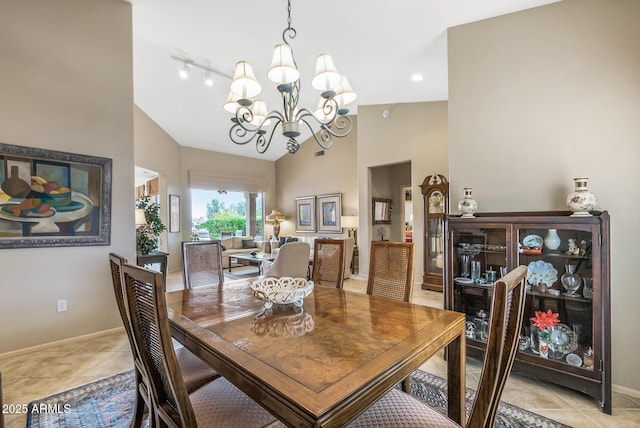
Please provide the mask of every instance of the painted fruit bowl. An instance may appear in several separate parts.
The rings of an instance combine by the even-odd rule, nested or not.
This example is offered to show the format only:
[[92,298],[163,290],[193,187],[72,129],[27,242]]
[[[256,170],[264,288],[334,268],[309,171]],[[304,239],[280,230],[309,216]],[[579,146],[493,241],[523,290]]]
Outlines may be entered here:
[[53,207],[61,207],[69,205],[72,201],[72,194],[71,190],[60,193],[44,193],[32,191],[32,195],[36,198],[40,199],[45,203],[49,204]]
[[313,291],[314,283],[303,278],[294,278],[290,277],[272,278],[268,277],[253,282],[250,286],[255,297],[263,301],[266,309],[270,308],[275,304],[288,304],[292,303],[297,306],[302,306],[303,300]]

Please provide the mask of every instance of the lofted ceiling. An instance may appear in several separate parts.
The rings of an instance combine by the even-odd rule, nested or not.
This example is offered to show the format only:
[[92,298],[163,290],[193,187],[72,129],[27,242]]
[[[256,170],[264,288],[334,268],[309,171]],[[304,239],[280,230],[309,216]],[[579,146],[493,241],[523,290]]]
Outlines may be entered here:
[[[286,22],[287,0],[130,0],[133,12],[134,98],[136,104],[181,145],[196,148],[270,160],[275,160],[286,154],[285,139],[278,129],[270,148],[264,155],[257,154],[254,143],[239,146],[231,142],[229,132],[231,115],[221,108],[228,95],[230,78],[214,74],[214,86],[204,86],[204,71],[194,67],[187,81],[177,76],[182,64],[171,57],[186,58],[230,77],[238,60],[250,61],[263,88],[260,97],[267,102],[269,109],[279,108],[281,103],[274,84],[266,77],[274,45],[281,42]],[[301,76],[300,106],[315,110],[319,94],[311,86],[316,56],[321,53],[331,54],[339,72],[347,76],[358,97],[350,107],[350,113],[357,113],[357,105],[369,105],[444,100],[448,99],[446,28],[551,3],[558,0],[408,0],[392,1],[370,0],[334,0],[312,1],[292,0],[292,25],[298,32],[291,44]],[[424,77],[421,82],[412,82],[411,75],[419,73]],[[303,134],[300,141],[310,136]]]

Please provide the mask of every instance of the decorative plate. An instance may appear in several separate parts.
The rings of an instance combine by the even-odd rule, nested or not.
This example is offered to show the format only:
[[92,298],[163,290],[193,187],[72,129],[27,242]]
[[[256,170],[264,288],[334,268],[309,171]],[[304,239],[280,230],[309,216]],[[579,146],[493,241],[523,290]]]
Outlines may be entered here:
[[542,237],[538,235],[527,235],[523,240],[523,245],[528,248],[538,248],[542,247],[544,241]]
[[557,281],[558,277],[557,275],[558,273],[551,263],[545,262],[542,260],[536,260],[538,261],[531,262],[528,266],[527,277],[527,281],[529,284],[536,285],[543,283],[550,287],[553,283]]
[[581,367],[582,365],[582,360],[578,355],[571,353],[566,356],[566,360],[568,364],[577,367]]
[[263,301],[265,309],[271,308],[274,304],[288,304],[292,303],[298,306],[302,306],[304,300],[312,291],[314,287],[314,283],[303,278],[296,278],[288,277],[274,278],[268,277],[254,282],[250,285],[255,297]]
[[454,282],[461,285],[470,285],[474,283],[474,282],[471,278],[461,277],[456,277],[455,279],[454,277]]
[[578,347],[577,337],[571,328],[565,324],[561,323],[558,323],[555,328],[555,329],[559,331],[558,339],[554,341],[554,332],[552,332],[549,342],[549,348],[557,353],[562,353],[563,356],[570,353],[574,352]]

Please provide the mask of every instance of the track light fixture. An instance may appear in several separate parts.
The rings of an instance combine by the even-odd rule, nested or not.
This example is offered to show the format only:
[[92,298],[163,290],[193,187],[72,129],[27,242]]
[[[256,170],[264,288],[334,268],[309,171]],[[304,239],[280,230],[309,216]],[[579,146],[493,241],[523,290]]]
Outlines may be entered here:
[[175,60],[180,62],[182,66],[179,71],[179,76],[183,79],[188,79],[192,72],[193,68],[197,68],[204,71],[204,84],[207,86],[213,86],[214,82],[214,74],[224,77],[228,79],[232,79],[230,75],[220,72],[212,68],[196,63],[189,59],[180,58],[175,56],[170,57]]

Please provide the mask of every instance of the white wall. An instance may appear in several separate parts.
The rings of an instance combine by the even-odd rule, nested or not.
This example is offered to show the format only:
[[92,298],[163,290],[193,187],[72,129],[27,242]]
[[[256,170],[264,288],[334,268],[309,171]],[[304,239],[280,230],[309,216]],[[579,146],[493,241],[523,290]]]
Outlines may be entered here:
[[[133,259],[135,252],[134,221],[132,207],[134,202],[132,42],[131,21],[131,5],[120,0],[57,0],[53,6],[49,0],[3,1],[0,17],[0,141],[4,143],[111,158],[113,162],[111,246],[96,246],[0,250],[0,353],[33,345],[116,327],[121,324],[116,308],[108,265],[108,252],[114,251]],[[68,312],[56,313],[57,299],[68,299]]]
[[472,186],[480,211],[516,211],[565,209],[565,198],[573,189],[572,177],[590,176],[590,189],[599,197],[598,209],[608,210],[611,216],[611,268],[613,383],[640,392],[640,374],[635,356],[640,355],[638,274],[639,246],[635,243],[639,225],[640,199],[635,196],[640,178],[640,65],[640,2],[625,0],[565,0],[558,3],[454,28],[449,31],[449,108],[452,206],[456,207],[464,186]]

